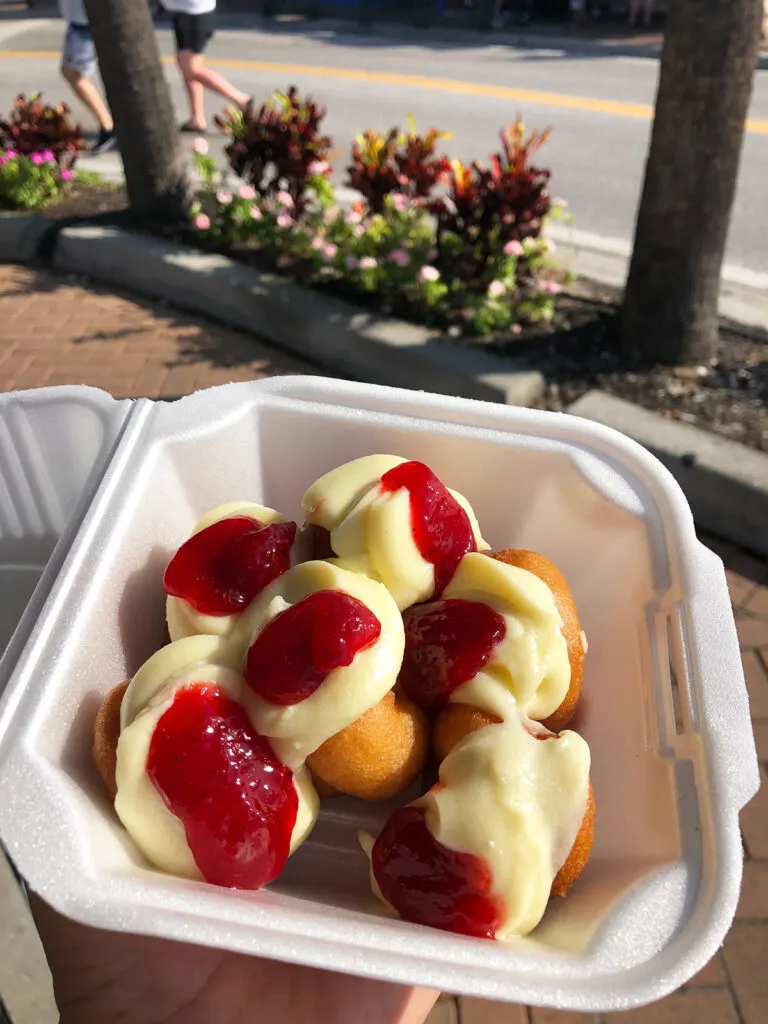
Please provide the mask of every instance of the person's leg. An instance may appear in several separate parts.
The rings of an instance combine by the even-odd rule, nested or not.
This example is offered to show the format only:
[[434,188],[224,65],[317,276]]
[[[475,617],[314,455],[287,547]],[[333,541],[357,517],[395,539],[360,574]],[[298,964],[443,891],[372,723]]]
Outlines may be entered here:
[[645,0],[644,5],[644,23],[646,27],[650,27],[652,20],[655,4],[655,0]]
[[238,89],[221,75],[205,66],[205,60],[202,53],[196,53],[189,50],[180,50],[177,57],[185,82],[190,82],[199,85],[200,89],[207,89],[221,95],[236,105],[242,107],[246,105],[250,98],[248,94]]
[[82,72],[63,63],[61,69],[61,74],[68,83],[78,98],[89,110],[97,121],[101,129],[108,132],[113,130],[113,120],[96,87]]
[[61,73],[76,95],[92,114],[97,121],[102,132],[111,132],[113,128],[113,120],[96,87],[89,79],[96,67],[96,57],[93,42],[87,30],[78,29],[68,25],[62,56]]
[[184,83],[188,97],[190,110],[190,118],[185,124],[186,128],[203,130],[208,126],[205,117],[203,100],[204,96],[204,90],[202,84],[188,74],[188,62],[186,58],[190,55],[188,51],[184,50],[177,53],[177,61]]
[[187,62],[185,56],[194,47],[195,25],[193,16],[185,13],[173,12],[172,21],[176,45],[176,59],[188,97],[190,112],[190,117],[182,126],[182,130],[197,131],[203,131],[206,127],[206,122],[203,104],[203,89],[202,85],[186,73]]

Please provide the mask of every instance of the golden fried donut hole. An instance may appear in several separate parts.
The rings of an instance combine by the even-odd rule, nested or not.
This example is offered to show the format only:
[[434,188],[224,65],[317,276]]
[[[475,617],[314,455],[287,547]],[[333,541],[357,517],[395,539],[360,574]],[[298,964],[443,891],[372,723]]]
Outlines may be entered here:
[[117,748],[120,732],[120,713],[122,701],[131,680],[126,680],[110,691],[101,704],[94,723],[94,739],[92,753],[94,764],[113,803],[117,793],[116,774]]
[[[463,704],[449,704],[441,712],[434,726],[433,748],[437,757],[441,762],[456,744],[467,735],[490,724],[499,723],[499,719],[475,707]],[[594,837],[595,804],[593,788],[590,780],[585,814],[580,828],[567,859],[555,877],[552,885],[551,896],[565,896],[582,871],[588,860]]]
[[580,828],[567,859],[553,880],[551,891],[551,896],[564,897],[580,875],[588,860],[594,839],[595,805],[593,787],[590,779],[585,814]]
[[439,714],[434,724],[433,737],[433,749],[438,762],[442,762],[454,746],[463,738],[473,732],[488,725],[500,722],[499,718],[475,707],[465,704],[457,703],[446,705]]
[[390,691],[381,701],[354,722],[331,737],[307,758],[307,765],[322,787],[370,801],[386,800],[405,790],[422,771],[429,751],[429,724],[425,714],[403,694]]
[[570,687],[561,704],[542,724],[552,732],[559,732],[567,726],[573,716],[580,696],[583,676],[584,648],[581,629],[575,604],[568,584],[561,572],[550,560],[536,552],[519,549],[506,549],[488,554],[490,558],[527,570],[537,576],[550,588],[558,611],[563,621],[562,632],[566,640],[571,672]]

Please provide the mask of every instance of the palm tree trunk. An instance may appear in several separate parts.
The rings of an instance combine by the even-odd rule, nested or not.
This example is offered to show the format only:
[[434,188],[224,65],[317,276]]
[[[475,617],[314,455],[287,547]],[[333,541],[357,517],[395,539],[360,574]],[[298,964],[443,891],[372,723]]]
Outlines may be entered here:
[[651,142],[621,320],[622,346],[630,356],[671,364],[706,361],[714,355],[717,337],[717,306],[720,277],[756,60],[762,0],[670,0]]
[[124,168],[127,189],[132,211],[139,220],[146,222],[174,222],[186,214],[190,192],[185,157],[180,143],[168,86],[163,73],[154,27],[147,0],[84,0],[98,55],[100,71],[113,117]]

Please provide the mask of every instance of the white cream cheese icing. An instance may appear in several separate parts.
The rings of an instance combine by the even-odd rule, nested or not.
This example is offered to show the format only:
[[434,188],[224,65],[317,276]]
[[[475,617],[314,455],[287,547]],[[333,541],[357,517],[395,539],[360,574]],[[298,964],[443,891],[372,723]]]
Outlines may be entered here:
[[[471,553],[464,556],[443,594],[443,599],[459,599],[483,602],[504,618],[506,629],[504,639],[494,647],[484,672],[491,675],[514,695],[521,710],[530,717],[539,720],[547,718],[560,706],[570,687],[571,671],[566,640],[562,632],[562,620],[549,587],[533,573],[478,553]],[[452,693],[450,700],[455,703],[467,703],[466,684]]]
[[[320,478],[304,494],[302,506],[307,521],[330,531],[331,545],[341,567],[370,576],[385,585],[401,611],[413,604],[430,598],[435,592],[435,568],[422,555],[414,539],[411,524],[410,497],[407,488],[381,493],[380,482],[383,474],[408,460],[397,456],[373,455],[343,465]],[[476,517],[466,498],[449,488],[451,494],[467,514],[478,550],[487,550],[488,546],[481,536]]]
[[[147,697],[143,704],[132,703],[118,742],[116,778],[117,783],[116,812],[139,849],[152,864],[164,871],[178,876],[198,879],[202,877],[187,842],[184,826],[179,818],[171,812],[147,773],[147,761],[152,737],[161,717],[170,707],[177,692],[184,687],[196,683],[212,683],[242,706],[245,684],[239,672],[219,664],[199,662],[154,688],[160,674],[153,670],[151,686],[147,674],[142,685],[142,697]],[[301,766],[294,774],[294,784],[299,798],[297,816],[291,838],[291,853],[306,839],[319,814],[319,800],[306,767]],[[213,640],[218,638],[199,637],[194,640]]]
[[565,861],[582,824],[587,803],[590,757],[588,745],[577,733],[566,731],[553,738],[539,739],[526,729],[523,718],[513,713],[501,723],[488,726],[469,735],[456,745],[440,767],[440,784],[415,803],[426,808],[426,823],[437,840],[448,848],[484,858],[492,870],[492,892],[503,901],[505,917],[495,936],[500,939],[526,934],[537,925],[545,911],[554,877]]
[[379,702],[394,684],[402,661],[404,638],[402,619],[394,602],[384,586],[365,576],[346,571],[332,562],[312,561],[294,567],[270,584],[244,612],[233,636],[236,647],[247,650],[259,634],[278,614],[316,592],[326,590],[342,591],[361,601],[379,620],[381,633],[373,645],[358,652],[350,665],[332,670],[318,688],[307,698],[293,705],[279,706],[269,703],[246,687],[245,705],[257,731],[266,736],[282,761],[290,767],[298,765],[327,739],[354,721]]
[[[185,637],[203,634],[230,636],[238,620],[241,613],[217,616],[205,614],[197,611],[184,599],[169,595],[166,602],[166,614],[169,634],[172,641]],[[222,519],[240,516],[257,520],[265,526],[286,521],[282,515],[273,509],[251,502],[237,501],[221,505],[206,513],[198,522],[192,531],[192,537]]]

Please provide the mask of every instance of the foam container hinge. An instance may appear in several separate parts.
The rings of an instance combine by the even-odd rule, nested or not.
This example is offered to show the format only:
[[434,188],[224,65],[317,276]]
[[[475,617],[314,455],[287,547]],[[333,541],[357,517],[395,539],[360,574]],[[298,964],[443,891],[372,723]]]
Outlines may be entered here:
[[[743,675],[722,562],[697,541],[689,507],[671,475],[639,445],[605,427],[568,416],[326,379],[291,377],[214,388],[170,404],[134,402],[115,448],[18,656],[4,699],[6,730],[0,738],[0,835],[31,886],[58,909],[81,922],[208,945],[346,972],[496,999],[598,1012],[650,1002],[683,984],[715,954],[734,916],[743,861],[737,814],[760,784]],[[575,725],[591,743],[597,814],[594,854],[571,895],[551,904],[540,926],[528,937],[504,944],[461,937],[385,917],[369,889],[367,862],[357,843],[358,828],[378,829],[392,808],[342,799],[326,802],[315,830],[275,884],[257,893],[235,891],[162,875],[142,861],[109,806],[89,757],[94,714],[105,692],[132,673],[162,641],[164,620],[163,570],[172,552],[208,508],[242,496],[299,517],[302,490],[319,475],[347,459],[386,451],[424,461],[472,502],[490,546],[539,549],[557,563],[571,583],[589,643],[583,702]]]
[[132,403],[116,400],[95,388],[79,386],[50,388],[0,394],[0,693],[34,622],[113,449]]

